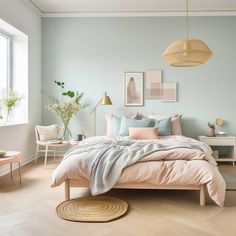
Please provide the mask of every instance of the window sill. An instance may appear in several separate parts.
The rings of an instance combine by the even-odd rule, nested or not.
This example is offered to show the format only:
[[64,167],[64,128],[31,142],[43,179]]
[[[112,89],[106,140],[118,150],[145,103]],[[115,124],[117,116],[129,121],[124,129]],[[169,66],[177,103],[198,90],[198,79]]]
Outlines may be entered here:
[[14,123],[10,124],[12,123],[6,124],[0,124],[0,128],[7,127],[15,126],[26,125],[30,123],[28,122],[23,122],[19,123]]

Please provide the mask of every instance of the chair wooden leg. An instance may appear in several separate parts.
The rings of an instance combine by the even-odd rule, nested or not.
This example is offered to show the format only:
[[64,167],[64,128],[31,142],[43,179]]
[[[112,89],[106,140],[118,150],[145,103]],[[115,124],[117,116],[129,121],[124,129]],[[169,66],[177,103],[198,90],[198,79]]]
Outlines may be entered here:
[[201,185],[200,188],[200,206],[205,206],[205,185]]
[[64,185],[65,189],[65,193],[64,191],[65,195],[65,201],[70,200],[70,189],[69,180],[66,180],[65,183],[65,187]]
[[11,180],[13,176],[12,173],[12,163],[10,163],[10,172]]
[[22,184],[21,171],[21,166],[19,161],[18,166],[19,176],[20,184]]
[[37,161],[39,148],[39,144],[37,144],[35,158],[35,164]]
[[44,166],[46,166],[47,162],[48,148],[48,146],[46,146],[45,151],[45,157]]
[[56,147],[54,147],[54,162],[56,159]]

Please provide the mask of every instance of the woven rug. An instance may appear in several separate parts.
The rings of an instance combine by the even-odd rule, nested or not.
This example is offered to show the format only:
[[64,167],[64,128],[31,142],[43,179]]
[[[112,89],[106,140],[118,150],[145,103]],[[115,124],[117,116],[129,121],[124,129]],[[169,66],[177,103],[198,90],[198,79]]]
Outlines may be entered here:
[[114,220],[119,218],[127,212],[128,208],[128,203],[121,199],[112,197],[104,196],[96,196],[92,197],[83,197],[62,202],[57,206],[56,211],[57,214],[60,218],[71,221],[88,222],[106,222]]
[[236,191],[236,176],[235,176],[228,174],[222,173],[222,175],[226,183],[226,190],[229,191]]

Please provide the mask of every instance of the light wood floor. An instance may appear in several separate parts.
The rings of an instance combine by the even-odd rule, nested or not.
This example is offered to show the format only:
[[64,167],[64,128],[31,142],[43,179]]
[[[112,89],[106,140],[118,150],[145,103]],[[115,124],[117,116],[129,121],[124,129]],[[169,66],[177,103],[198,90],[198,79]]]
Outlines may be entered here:
[[[45,169],[41,159],[37,165],[32,163],[22,168],[23,185],[19,185],[18,181],[17,172],[14,173],[14,179],[12,182],[9,175],[0,178],[0,235],[8,236],[12,235],[21,236],[58,236],[62,235],[73,236],[127,236],[163,236],[198,236],[213,235],[236,236],[236,192],[226,192],[226,206],[223,208],[218,207],[207,197],[207,207],[200,207],[198,204],[199,193],[194,191],[174,191],[152,190],[111,190],[108,195],[120,197],[128,201],[130,207],[127,215],[119,220],[108,223],[82,223],[65,221],[57,217],[55,213],[55,208],[63,199],[63,186],[55,188],[50,188],[51,174],[58,163],[49,163]],[[229,166],[220,166],[220,169],[224,172],[236,175],[236,167]],[[87,189],[78,190],[74,189],[72,193],[72,197],[76,197],[84,195],[88,193]]]

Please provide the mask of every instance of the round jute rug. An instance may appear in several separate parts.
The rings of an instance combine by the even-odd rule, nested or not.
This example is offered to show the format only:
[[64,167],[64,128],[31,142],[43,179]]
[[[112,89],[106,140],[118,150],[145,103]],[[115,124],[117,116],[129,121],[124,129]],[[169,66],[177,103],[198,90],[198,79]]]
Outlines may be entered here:
[[91,197],[83,197],[62,202],[57,206],[56,211],[57,214],[60,218],[71,221],[88,222],[106,222],[114,220],[119,218],[127,212],[128,208],[128,203],[121,199],[113,197],[105,196],[95,196]]

